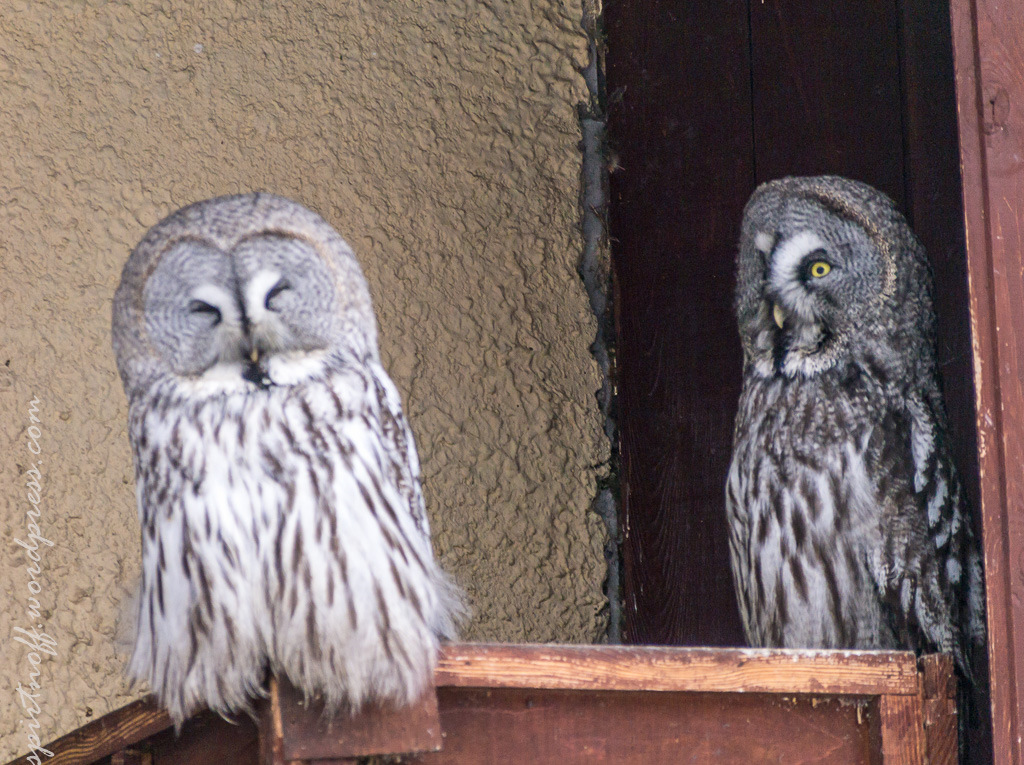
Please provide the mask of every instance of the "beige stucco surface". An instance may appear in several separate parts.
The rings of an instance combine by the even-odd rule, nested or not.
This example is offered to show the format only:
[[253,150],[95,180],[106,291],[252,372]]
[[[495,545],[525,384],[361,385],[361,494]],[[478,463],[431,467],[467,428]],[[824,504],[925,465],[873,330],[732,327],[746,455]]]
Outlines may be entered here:
[[[474,612],[466,638],[511,641],[596,641],[603,637],[603,526],[589,508],[607,451],[593,394],[601,380],[588,350],[596,329],[575,267],[579,254],[579,132],[575,109],[586,93],[577,69],[586,62],[580,2],[439,0],[156,3],[94,0],[5,0],[0,7],[0,473],[2,557],[0,760],[30,748],[17,686],[30,690],[32,651],[12,637],[36,624],[56,640],[55,657],[40,653],[38,715],[44,742],[74,729],[134,698],[123,681],[114,635],[118,607],[138,570],[138,544],[124,400],[109,347],[109,305],[126,254],[146,228],[181,205],[217,194],[265,188],[297,199],[323,214],[352,243],[364,266],[380,319],[383,356],[405,398],[423,462],[426,494],[439,557],[470,594]],[[39,534],[54,544],[40,546],[39,619],[30,617],[28,552],[13,541],[30,537],[27,471],[35,462],[40,472]],[[28,402],[36,397],[39,423],[32,423]]]

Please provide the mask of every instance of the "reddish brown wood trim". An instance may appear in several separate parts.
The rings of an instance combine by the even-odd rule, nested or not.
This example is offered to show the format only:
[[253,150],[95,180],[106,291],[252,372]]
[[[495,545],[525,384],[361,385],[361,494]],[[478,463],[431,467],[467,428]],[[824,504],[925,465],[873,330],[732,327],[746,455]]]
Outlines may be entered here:
[[885,765],[918,765],[925,762],[921,696],[904,696],[886,695],[878,698],[877,705],[877,721],[881,741],[882,761]]
[[[922,686],[928,697],[948,696],[949,660],[922,663],[925,680],[921,686],[914,656],[908,652],[833,651],[794,651],[649,647],[458,644],[444,647],[435,679],[441,697],[464,711],[440,710],[446,736],[450,736],[448,718],[486,720],[488,710],[468,711],[469,699],[486,697],[493,692],[507,699],[564,699],[581,709],[625,709],[634,701],[662,714],[676,703],[692,710],[738,705],[727,714],[733,715],[753,698],[773,698],[772,708],[839,703],[837,697],[863,705],[875,697],[873,709],[883,711],[892,724],[875,724],[875,743],[899,754],[913,744],[914,738],[900,727],[908,714],[920,714]],[[409,718],[405,712],[396,726],[377,715],[326,731],[319,710],[298,708],[298,693],[273,694],[261,712],[262,750],[257,758],[255,726],[244,716],[233,726],[209,712],[187,721],[181,737],[174,736],[168,716],[147,701],[135,702],[49,745],[56,765],[94,763],[130,747],[165,765],[261,761],[265,765],[320,758],[334,752],[405,751],[429,749],[440,743],[436,726],[430,730],[438,708],[429,700],[413,730],[399,731]],[[673,723],[685,739],[710,724],[694,710],[695,718],[679,714]],[[338,730],[348,735],[361,723],[363,734],[376,736],[376,743],[334,748],[341,739]],[[602,728],[591,721],[587,740],[611,741]],[[817,718],[816,714],[800,712],[793,723]],[[409,732],[416,741],[392,744]],[[856,736],[841,746],[859,746]],[[864,753],[871,748],[865,731]],[[542,745],[561,751],[553,742]],[[675,701],[657,701],[659,695]],[[891,700],[905,698],[906,705]],[[497,706],[491,713],[504,714]],[[858,711],[857,727],[863,722]],[[638,751],[647,751],[648,741]]]
[[305,702],[303,694],[286,681],[280,680],[272,683],[268,699],[260,705],[269,708],[269,730],[260,738],[269,737],[272,743],[260,747],[271,754],[263,759],[264,765],[283,765],[287,762],[337,758],[354,758],[372,755],[399,755],[440,750],[442,740],[436,692],[432,686],[414,705],[399,709],[373,705],[365,707],[352,716],[343,711],[333,716],[324,714],[323,702],[316,701]]
[[916,660],[911,652],[833,651],[803,651],[607,646],[568,646],[483,644],[462,644],[445,647],[434,679],[438,686],[613,690],[843,694],[917,694]]
[[957,729],[957,686],[951,657],[943,654],[934,654],[921,657],[919,664],[921,671],[922,711],[928,765],[956,765],[958,758]]
[[440,688],[439,694],[446,739],[443,751],[411,760],[418,765],[478,765],[482,763],[527,763],[537,765],[671,765],[690,762],[741,765],[770,762],[797,765],[824,763],[851,765],[870,762],[872,715],[867,702],[777,695],[591,691],[465,688]]
[[1019,765],[1024,761],[1020,696],[1024,686],[1024,666],[1016,659],[1024,648],[1024,583],[1021,579],[1021,562],[1024,558],[1024,358],[1024,285],[1022,279],[1024,240],[1024,175],[1022,135],[1024,131],[1024,15],[1018,2],[1001,3],[990,0],[952,0],[951,11],[960,134],[960,154],[967,241],[975,378],[978,401],[979,462],[988,608],[989,648],[995,762]]

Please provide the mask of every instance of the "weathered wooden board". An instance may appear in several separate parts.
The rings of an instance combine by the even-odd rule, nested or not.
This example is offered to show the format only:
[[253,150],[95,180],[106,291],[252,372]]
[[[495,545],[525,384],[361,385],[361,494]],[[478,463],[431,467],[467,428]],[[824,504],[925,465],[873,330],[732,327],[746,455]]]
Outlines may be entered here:
[[672,765],[689,762],[746,765],[750,763],[871,763],[870,737],[873,714],[866,700],[827,700],[783,695],[581,691],[560,690],[441,688],[439,692],[445,738],[444,751],[411,760],[422,765],[477,765],[481,763],[530,763],[534,765],[586,765],[592,763],[615,763],[619,765]]
[[[47,745],[46,748],[55,753],[53,760],[41,755],[43,760],[53,763],[58,762],[62,765],[88,765],[169,728],[171,724],[168,714],[149,701],[141,700],[129,704],[98,719]],[[28,756],[13,761],[8,765],[29,765]]]
[[333,716],[325,714],[323,702],[314,700],[307,703],[302,694],[286,681],[273,680],[268,698],[261,708],[261,759],[267,765],[277,762],[345,757],[352,758],[376,754],[386,755],[440,750],[442,741],[436,692],[432,686],[415,705],[398,710],[376,705],[363,708],[354,716],[343,710]]
[[691,759],[719,762],[877,762],[884,751],[887,763],[918,763],[927,749],[934,765],[953,765],[947,754],[955,751],[955,716],[950,719],[952,663],[945,656],[922,659],[922,674],[912,653],[856,651],[771,651],[743,649],[693,649],[658,647],[459,644],[444,647],[435,677],[437,694],[410,711],[365,710],[354,718],[346,715],[328,721],[317,706],[306,707],[295,689],[271,689],[269,701],[261,707],[260,737],[253,721],[244,715],[231,723],[208,711],[188,721],[177,737],[166,715],[147,702],[135,702],[48,746],[56,755],[52,763],[123,763],[127,765],[232,765],[302,763],[317,765],[348,762],[360,754],[423,751],[443,743],[443,751],[418,755],[421,763],[529,762],[568,765],[598,762],[674,763]]
[[646,647],[480,644],[461,644],[445,647],[434,679],[438,686],[466,687],[619,690],[693,691],[838,694],[917,694],[918,685],[916,659],[911,652],[846,651],[806,651]]
[[957,90],[964,211],[966,224],[978,431],[992,689],[994,762],[1019,765],[1024,761],[1024,660],[1024,581],[1021,562],[1024,558],[1024,296],[1024,54],[1024,13],[1020,3],[991,0],[952,0],[952,26]]

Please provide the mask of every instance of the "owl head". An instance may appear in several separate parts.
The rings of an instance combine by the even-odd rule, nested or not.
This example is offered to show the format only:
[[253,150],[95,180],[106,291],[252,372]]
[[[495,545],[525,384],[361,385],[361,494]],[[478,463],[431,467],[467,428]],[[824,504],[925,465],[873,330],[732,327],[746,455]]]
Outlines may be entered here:
[[129,397],[160,379],[171,378],[202,390],[247,390],[271,384],[292,384],[315,372],[339,354],[352,354],[361,360],[377,357],[376,325],[367,286],[351,249],[319,215],[288,199],[262,192],[204,200],[175,212],[149,230],[128,258],[113,302],[113,344],[122,381]]
[[761,376],[812,377],[853,359],[894,374],[912,373],[910,350],[935,343],[930,270],[923,248],[889,198],[866,184],[835,176],[787,177],[758,186],[745,208],[737,265],[736,310],[747,370]]

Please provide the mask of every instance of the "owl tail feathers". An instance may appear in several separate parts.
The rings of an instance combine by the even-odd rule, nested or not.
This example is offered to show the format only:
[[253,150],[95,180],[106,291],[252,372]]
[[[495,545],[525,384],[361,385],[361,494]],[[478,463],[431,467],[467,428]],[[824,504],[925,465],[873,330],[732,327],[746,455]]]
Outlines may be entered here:
[[238,667],[229,667],[230,662],[218,662],[206,657],[200,660],[196,657],[189,658],[169,650],[167,642],[161,642],[161,635],[146,628],[140,616],[144,602],[140,579],[121,601],[115,629],[115,647],[126,658],[125,671],[130,691],[137,692],[147,686],[171,718],[177,735],[190,716],[209,708],[234,725],[237,714],[254,715],[253,700],[267,696],[263,681],[263,673],[256,656],[250,656],[250,661],[237,661]]
[[459,628],[469,619],[471,612],[465,591],[448,575],[439,569],[435,573],[435,580],[438,603],[429,626],[442,642],[452,642],[457,639]]
[[[141,582],[140,576],[124,595],[119,606],[115,619],[114,644],[117,653],[126,665],[133,651],[136,639],[139,617]],[[135,682],[132,678],[133,687]]]

